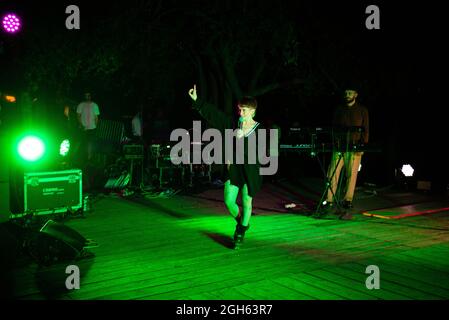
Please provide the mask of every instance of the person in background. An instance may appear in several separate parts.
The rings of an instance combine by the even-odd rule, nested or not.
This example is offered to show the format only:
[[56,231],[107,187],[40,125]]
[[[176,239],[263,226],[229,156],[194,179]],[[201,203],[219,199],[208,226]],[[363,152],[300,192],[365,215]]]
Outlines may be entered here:
[[143,133],[143,132],[142,112],[138,111],[134,116],[131,121],[132,132],[133,138],[134,140],[139,141],[142,139]]
[[96,128],[97,128],[100,112],[99,106],[93,101],[90,93],[85,93],[85,100],[78,105],[76,110],[78,118],[79,123],[84,133],[84,136],[82,145],[83,153],[86,152],[87,154],[87,161],[90,161],[92,158],[95,139]]
[[[353,207],[352,203],[357,179],[358,171],[363,152],[353,152],[344,150],[345,146],[366,145],[369,140],[369,116],[368,109],[357,101],[358,96],[358,92],[355,88],[349,87],[343,93],[344,103],[336,108],[333,117],[333,128],[338,129],[338,133],[344,133],[336,137],[337,144],[343,149],[333,151],[331,162],[328,171],[328,178],[330,181],[330,186],[327,193],[325,208],[329,208],[333,207],[338,184],[341,177],[341,171],[344,166],[347,180],[345,194],[342,204],[343,208],[350,209]],[[342,217],[342,219],[351,219],[352,215],[347,211]],[[354,132],[353,128],[362,128]]]

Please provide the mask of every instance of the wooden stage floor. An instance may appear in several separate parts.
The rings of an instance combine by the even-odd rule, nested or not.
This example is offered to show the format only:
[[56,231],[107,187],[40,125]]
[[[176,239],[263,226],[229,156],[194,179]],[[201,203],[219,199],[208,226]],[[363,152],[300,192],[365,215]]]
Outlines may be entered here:
[[[362,215],[360,211],[399,206],[425,200],[423,195],[403,194],[368,197],[355,201],[354,220],[341,220],[332,214],[317,220],[306,214],[307,209],[290,212],[283,210],[283,202],[294,199],[285,189],[266,185],[255,201],[255,213],[242,248],[237,251],[231,249],[231,239],[235,226],[232,218],[227,214],[222,201],[222,190],[217,189],[195,194],[180,194],[167,198],[122,198],[110,195],[98,195],[93,202],[93,210],[83,218],[69,219],[64,223],[86,237],[98,241],[99,247],[89,249],[95,256],[68,263],[61,263],[48,267],[40,267],[31,259],[19,259],[10,274],[13,299],[53,299],[86,300],[96,299],[219,300],[249,299],[262,300],[369,300],[374,299],[399,300],[449,299],[449,211],[413,216],[402,219],[382,219]],[[68,291],[65,287],[65,266],[75,263],[80,269],[80,289]],[[366,286],[367,277],[366,268],[372,265],[379,267],[380,288],[369,290]],[[442,207],[448,207],[449,198],[439,199]]]

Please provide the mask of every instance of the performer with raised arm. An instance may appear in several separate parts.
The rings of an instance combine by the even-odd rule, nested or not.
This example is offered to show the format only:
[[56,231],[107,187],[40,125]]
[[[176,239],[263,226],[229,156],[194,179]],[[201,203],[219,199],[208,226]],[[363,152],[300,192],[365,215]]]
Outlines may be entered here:
[[[243,164],[227,163],[226,168],[226,178],[224,190],[224,202],[231,215],[237,223],[234,235],[234,243],[236,250],[240,246],[248,229],[252,213],[252,202],[254,197],[261,188],[262,182],[262,177],[260,173],[260,164],[258,158],[254,164],[248,163],[248,140],[251,135],[259,136],[257,129],[262,128],[259,122],[254,120],[257,108],[257,101],[252,97],[243,97],[238,103],[238,107],[237,111],[239,118],[238,120],[226,114],[215,106],[198,98],[197,93],[196,85],[188,92],[193,101],[193,106],[209,124],[213,128],[218,129],[223,135],[226,129],[237,129],[237,139],[244,139],[244,157],[245,161]],[[241,213],[239,207],[236,201],[240,190],[242,193],[242,199],[243,209]]]

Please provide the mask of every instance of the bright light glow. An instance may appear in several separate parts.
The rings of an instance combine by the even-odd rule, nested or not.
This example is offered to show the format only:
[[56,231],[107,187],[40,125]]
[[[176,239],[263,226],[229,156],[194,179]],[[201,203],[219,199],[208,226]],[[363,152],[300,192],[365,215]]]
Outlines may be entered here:
[[18,147],[18,152],[21,157],[25,160],[30,161],[34,161],[38,160],[43,156],[45,149],[45,147],[43,141],[39,138],[35,136],[28,136],[24,138],[19,142]]
[[360,172],[362,167],[362,166],[363,165],[359,164],[358,172]]
[[70,149],[70,141],[67,139],[66,139],[62,141],[60,145],[60,152],[59,150],[60,155],[64,157],[65,156],[67,155]]
[[6,95],[5,98],[8,102],[16,102],[16,98],[14,96]]
[[5,15],[2,20],[4,29],[8,32],[13,33],[17,32],[20,28],[21,24],[20,19],[14,14],[7,14],[9,15]]
[[402,166],[401,171],[404,175],[404,176],[408,177],[412,177],[414,172],[414,170],[411,165],[407,164],[406,164]]

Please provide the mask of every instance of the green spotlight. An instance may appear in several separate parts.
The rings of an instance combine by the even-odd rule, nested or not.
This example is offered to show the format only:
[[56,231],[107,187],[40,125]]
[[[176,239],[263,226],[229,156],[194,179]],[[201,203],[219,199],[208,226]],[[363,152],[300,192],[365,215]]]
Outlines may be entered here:
[[35,136],[26,136],[19,142],[18,147],[18,152],[21,157],[25,160],[33,162],[39,160],[43,155],[45,151],[45,147],[43,141],[39,138]]
[[70,141],[67,139],[66,139],[62,141],[60,145],[60,149],[59,154],[64,157],[67,155],[70,149]]

